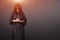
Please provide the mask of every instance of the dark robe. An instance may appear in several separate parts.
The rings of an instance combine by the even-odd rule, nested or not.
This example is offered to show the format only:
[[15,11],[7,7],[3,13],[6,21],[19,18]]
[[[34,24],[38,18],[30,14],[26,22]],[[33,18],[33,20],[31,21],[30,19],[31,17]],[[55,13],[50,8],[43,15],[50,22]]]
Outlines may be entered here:
[[[25,40],[24,35],[24,27],[26,24],[26,18],[23,12],[19,14],[13,13],[12,14],[10,17],[9,21],[11,26],[12,26],[12,40]],[[15,23],[11,21],[14,19],[15,19],[18,18],[22,20],[24,20],[24,22],[19,22],[21,23],[15,22]]]

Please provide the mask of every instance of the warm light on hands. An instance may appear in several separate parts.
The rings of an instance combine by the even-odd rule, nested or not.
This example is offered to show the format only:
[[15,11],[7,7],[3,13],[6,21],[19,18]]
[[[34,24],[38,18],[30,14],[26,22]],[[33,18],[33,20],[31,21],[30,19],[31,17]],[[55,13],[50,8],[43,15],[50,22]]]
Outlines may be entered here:
[[24,20],[17,19],[15,20],[11,20],[14,22],[24,22]]

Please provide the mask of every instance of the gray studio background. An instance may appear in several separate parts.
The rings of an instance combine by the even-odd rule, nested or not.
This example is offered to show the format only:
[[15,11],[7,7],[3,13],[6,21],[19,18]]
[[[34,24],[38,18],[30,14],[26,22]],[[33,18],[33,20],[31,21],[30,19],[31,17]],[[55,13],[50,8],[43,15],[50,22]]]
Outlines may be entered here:
[[[60,25],[59,27],[60,23],[60,0],[29,0],[29,2],[28,3],[24,5],[25,4],[22,5],[23,9],[24,12],[27,19],[27,24],[25,28],[25,30],[26,40],[59,40],[60,33],[59,35],[60,31]],[[9,2],[6,2],[9,0],[0,0],[0,38],[3,40],[3,39],[7,40],[11,40],[11,26],[9,24],[9,18],[14,8],[13,9],[14,6],[15,5]]]

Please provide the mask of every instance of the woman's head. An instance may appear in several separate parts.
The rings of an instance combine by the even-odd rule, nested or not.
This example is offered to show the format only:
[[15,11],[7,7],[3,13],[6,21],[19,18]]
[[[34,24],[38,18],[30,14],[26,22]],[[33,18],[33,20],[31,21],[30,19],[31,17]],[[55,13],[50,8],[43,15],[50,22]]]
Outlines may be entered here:
[[22,12],[22,8],[20,4],[16,4],[14,10],[14,12],[19,13],[21,13]]

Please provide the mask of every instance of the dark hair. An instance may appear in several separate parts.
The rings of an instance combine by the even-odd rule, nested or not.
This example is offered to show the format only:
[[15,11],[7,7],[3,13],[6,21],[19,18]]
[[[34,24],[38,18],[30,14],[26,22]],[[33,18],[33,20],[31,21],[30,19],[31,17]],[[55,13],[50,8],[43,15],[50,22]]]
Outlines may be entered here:
[[18,10],[19,8],[19,13],[22,13],[22,6],[20,4],[16,4],[14,8],[14,12],[12,13],[17,13],[16,9],[18,8],[15,7],[19,7]]

